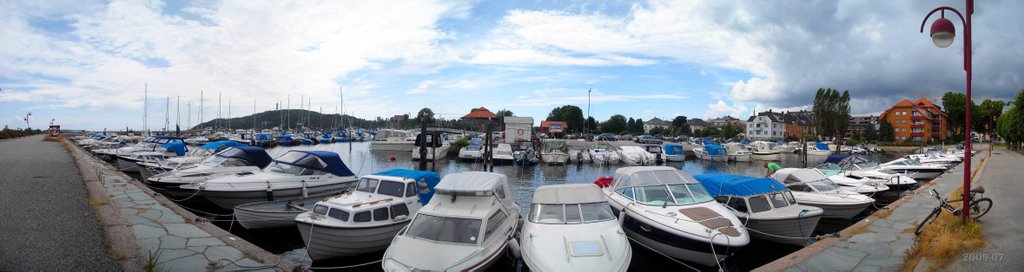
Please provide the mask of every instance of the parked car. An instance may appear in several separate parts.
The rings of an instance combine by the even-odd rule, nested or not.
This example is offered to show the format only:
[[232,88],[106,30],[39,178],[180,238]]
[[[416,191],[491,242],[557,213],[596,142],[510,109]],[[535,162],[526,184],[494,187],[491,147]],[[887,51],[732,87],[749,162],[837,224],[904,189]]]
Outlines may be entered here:
[[638,139],[635,142],[643,144],[661,144],[664,142],[663,141],[652,136],[648,135],[642,135],[636,138]]
[[594,137],[594,141],[615,141],[617,140],[614,135],[613,135],[610,133],[603,133]]

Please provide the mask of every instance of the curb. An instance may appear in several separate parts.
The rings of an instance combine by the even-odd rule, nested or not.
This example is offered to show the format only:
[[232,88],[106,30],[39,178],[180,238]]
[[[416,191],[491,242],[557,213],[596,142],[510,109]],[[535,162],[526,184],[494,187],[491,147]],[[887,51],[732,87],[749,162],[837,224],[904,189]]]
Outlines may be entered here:
[[[840,231],[840,237],[829,237],[814,243],[794,252],[752,270],[753,271],[781,271],[793,267],[837,243],[850,237],[862,229],[866,228],[874,221],[880,219],[875,212],[871,215],[855,223]],[[908,201],[913,197],[932,187],[944,177],[951,172],[947,171],[939,176],[923,184],[913,191],[905,195],[901,198],[885,206],[885,210],[892,211]],[[972,175],[972,184],[974,179],[983,167],[985,161],[988,157],[981,157],[978,167]]]
[[[285,258],[273,254],[210,223],[203,221],[207,220],[184,209],[169,199],[151,189],[137,180],[113,168],[109,164],[103,163],[103,167],[118,175],[150,196],[158,203],[174,212],[186,220],[184,221],[205,231],[229,245],[265,264],[287,271],[292,271],[298,266]],[[120,223],[121,230],[108,230],[108,241],[112,244],[116,241],[120,243],[128,243],[135,250],[130,254],[121,256],[131,256],[136,261],[141,272],[143,257],[138,255],[140,251],[131,232],[127,227],[125,220],[116,209],[109,211],[117,218],[105,219]],[[101,191],[97,199],[106,199],[109,204],[109,198],[102,186],[98,181],[96,171],[90,167],[78,166],[85,180],[87,171],[91,177]],[[76,145],[67,142],[66,148],[74,148],[77,152],[71,152],[75,157],[76,163],[87,163],[80,156],[86,155],[82,149]],[[114,238],[124,239],[122,236],[109,236],[112,231],[123,231],[130,239],[120,241]],[[90,199],[95,197],[90,186]],[[125,265],[125,271],[137,271],[128,269]],[[107,206],[113,209],[110,205],[101,205]],[[118,227],[112,225],[112,229]],[[97,214],[102,213],[97,210]]]

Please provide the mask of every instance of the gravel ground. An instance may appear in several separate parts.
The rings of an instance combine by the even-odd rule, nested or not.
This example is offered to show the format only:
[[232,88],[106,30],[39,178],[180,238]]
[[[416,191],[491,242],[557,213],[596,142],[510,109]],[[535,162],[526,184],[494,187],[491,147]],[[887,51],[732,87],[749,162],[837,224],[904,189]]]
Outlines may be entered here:
[[42,136],[30,137],[0,141],[0,271],[120,271],[120,267],[111,257],[105,243],[105,237],[88,202],[86,189],[70,156],[59,143],[42,141]]

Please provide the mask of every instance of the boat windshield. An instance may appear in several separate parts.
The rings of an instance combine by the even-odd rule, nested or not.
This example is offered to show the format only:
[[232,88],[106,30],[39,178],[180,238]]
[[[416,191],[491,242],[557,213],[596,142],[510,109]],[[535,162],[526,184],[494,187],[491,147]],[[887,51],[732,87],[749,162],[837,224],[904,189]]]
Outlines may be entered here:
[[529,220],[534,223],[549,224],[575,224],[601,222],[616,219],[609,206],[605,201],[599,203],[567,204],[534,204]]
[[830,180],[828,179],[823,179],[819,180],[813,181],[806,183],[809,185],[815,188],[816,191],[821,192],[837,190],[839,189],[839,186]]
[[865,170],[877,168],[879,167],[878,163],[870,161],[861,161],[854,164],[860,169]]
[[246,162],[240,159],[234,158],[230,158],[219,156],[210,156],[203,160],[202,164],[208,167],[226,167],[243,166],[247,166]]
[[269,171],[269,172],[285,174],[294,175],[313,175],[319,172],[314,169],[306,168],[302,167],[274,161],[264,169],[265,172]]
[[379,180],[375,179],[366,178],[362,178],[358,183],[356,189],[357,191],[361,191],[370,193],[374,193],[379,183]]
[[653,205],[685,205],[704,202],[713,200],[712,198],[702,185],[698,184],[670,184],[668,185],[661,185],[639,186],[635,187],[636,200],[642,204]]
[[479,235],[482,223],[482,219],[474,219],[436,216],[422,213],[419,213],[409,226],[406,234],[414,238],[430,240],[431,241],[475,245],[478,241],[477,236]]

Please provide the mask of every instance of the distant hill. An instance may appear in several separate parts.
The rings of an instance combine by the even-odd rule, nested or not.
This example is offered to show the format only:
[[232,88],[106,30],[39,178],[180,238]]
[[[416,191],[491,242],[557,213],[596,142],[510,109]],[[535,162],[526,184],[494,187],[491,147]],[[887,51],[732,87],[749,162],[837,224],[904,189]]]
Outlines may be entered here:
[[307,127],[316,128],[357,127],[358,128],[370,128],[374,126],[373,121],[358,118],[347,115],[331,114],[321,114],[318,112],[299,109],[290,109],[286,110],[276,110],[263,112],[248,116],[227,119],[219,118],[208,121],[195,126],[191,129],[215,128],[218,129],[222,128],[239,129],[267,129],[275,127],[288,127],[295,128],[299,126],[299,123],[305,123],[307,119],[309,124],[303,124]]

